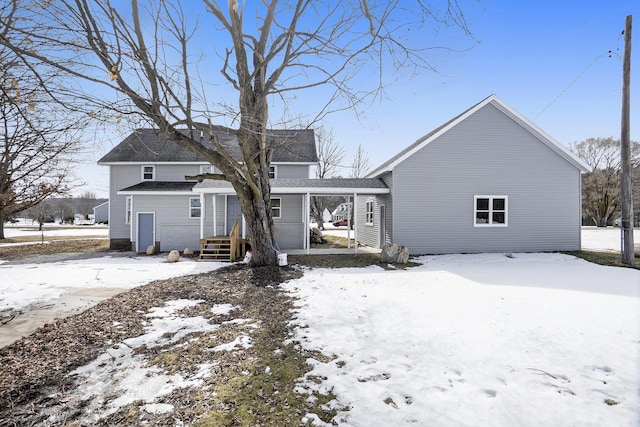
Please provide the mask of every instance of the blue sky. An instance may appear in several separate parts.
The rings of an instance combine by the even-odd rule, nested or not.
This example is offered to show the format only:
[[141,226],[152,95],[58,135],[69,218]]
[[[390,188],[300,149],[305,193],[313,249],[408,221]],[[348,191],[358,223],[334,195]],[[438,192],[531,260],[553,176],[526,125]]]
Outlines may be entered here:
[[[366,122],[347,124],[354,118],[342,113],[340,122],[333,123],[334,137],[346,146],[362,142],[367,150],[373,168],[428,132],[491,94],[497,95],[560,142],[566,144],[592,137],[620,137],[622,58],[624,40],[621,34],[627,14],[634,15],[636,29],[633,35],[633,40],[640,40],[640,0],[591,1],[519,1],[493,0],[468,8],[467,20],[478,43],[469,51],[444,55],[437,64],[439,75],[425,73],[388,89],[386,100],[368,111]],[[640,139],[640,92],[640,81],[635,70],[640,64],[632,60],[632,111],[631,130],[633,139]],[[635,44],[632,58],[638,57],[640,43]]]
[[[640,65],[636,59],[640,50],[640,0],[544,0],[538,1],[484,0],[480,2],[466,1],[462,6],[476,42],[469,40],[449,40],[454,46],[473,46],[469,50],[434,53],[432,59],[439,73],[424,71],[410,78],[404,76],[387,87],[383,97],[357,115],[350,111],[330,115],[323,122],[324,126],[333,130],[334,140],[345,148],[345,164],[349,164],[358,144],[363,144],[373,168],[436,127],[492,94],[497,95],[556,139],[565,145],[591,137],[620,137],[622,58],[624,39],[622,33],[626,15],[634,15],[631,103],[631,138],[640,141],[640,83],[636,70]],[[102,196],[106,195],[108,183],[107,168],[91,165],[118,142],[106,140],[83,169],[91,170],[95,179],[85,188]],[[314,97],[305,98],[305,92],[300,92],[295,106],[312,115]],[[447,35],[443,33],[441,41],[446,42]]]

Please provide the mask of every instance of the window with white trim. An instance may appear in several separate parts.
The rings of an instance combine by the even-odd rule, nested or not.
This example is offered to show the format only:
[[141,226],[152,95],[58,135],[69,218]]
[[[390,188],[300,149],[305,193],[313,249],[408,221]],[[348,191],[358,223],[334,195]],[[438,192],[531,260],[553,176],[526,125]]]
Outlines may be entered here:
[[189,200],[189,218],[195,219],[196,218],[200,218],[202,213],[201,206],[201,201],[200,197],[190,197]]
[[132,196],[126,196],[125,220],[125,224],[129,224],[131,223],[132,213]]
[[213,173],[213,169],[214,170],[212,165],[201,165],[200,168],[200,174],[209,174]]
[[275,179],[277,176],[277,167],[273,165],[271,165],[270,167],[269,165],[269,170],[268,174],[270,179]]
[[373,200],[371,200],[366,202],[365,209],[365,223],[368,225],[373,225],[374,221],[373,210]]
[[478,227],[487,226],[506,227],[508,224],[508,200],[507,196],[474,196],[474,226]]
[[280,219],[281,217],[281,206],[282,208],[281,198],[271,198],[271,208],[272,218],[275,219]]
[[146,181],[153,180],[155,179],[155,167],[150,165],[145,165],[147,166],[142,166],[142,179]]

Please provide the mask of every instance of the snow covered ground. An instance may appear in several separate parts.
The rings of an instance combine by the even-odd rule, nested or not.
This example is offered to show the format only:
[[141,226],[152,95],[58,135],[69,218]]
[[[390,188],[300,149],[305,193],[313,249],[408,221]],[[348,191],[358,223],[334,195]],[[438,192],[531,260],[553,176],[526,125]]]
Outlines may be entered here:
[[300,301],[294,324],[299,325],[296,337],[304,346],[336,357],[329,364],[311,360],[315,369],[309,374],[327,379],[316,387],[333,390],[340,405],[352,408],[336,417],[339,424],[354,426],[390,425],[474,426],[479,425],[504,426],[603,426],[638,426],[640,422],[640,270],[599,266],[562,254],[478,254],[422,257],[416,260],[423,265],[403,271],[385,271],[376,266],[364,269],[312,270],[299,280],[284,285]]
[[[515,254],[508,256],[504,254],[450,255],[417,258],[422,265],[407,270],[387,271],[375,266],[361,269],[316,269],[307,271],[302,279],[285,284],[285,289],[299,299],[295,322],[298,326],[295,338],[305,347],[319,350],[336,358],[327,363],[311,360],[314,370],[310,373],[327,379],[316,387],[334,390],[339,404],[352,408],[336,417],[336,423],[353,426],[390,425],[473,426],[477,425],[508,426],[640,425],[640,270],[599,266],[562,254]],[[48,264],[0,264],[0,307],[25,307],[91,288],[130,288],[152,280],[216,269],[221,265],[183,260],[174,264],[164,263],[164,257],[105,257]],[[616,250],[619,246],[619,229],[584,229],[583,248]],[[144,337],[164,335],[150,324]],[[148,378],[139,384],[140,395],[148,385]],[[135,396],[136,382],[127,385]]]

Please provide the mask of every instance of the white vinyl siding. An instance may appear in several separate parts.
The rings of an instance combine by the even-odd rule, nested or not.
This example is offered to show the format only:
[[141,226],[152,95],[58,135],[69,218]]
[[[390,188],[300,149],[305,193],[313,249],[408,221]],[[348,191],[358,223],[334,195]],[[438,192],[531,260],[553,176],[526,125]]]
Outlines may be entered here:
[[[200,221],[185,221],[185,208],[189,202],[189,196],[179,195],[174,196],[160,195],[139,195],[135,197],[134,210],[134,221],[137,217],[136,212],[150,212],[155,211],[155,241],[160,243],[160,251],[169,251],[174,249],[182,251],[186,247],[196,250],[199,248],[200,228]],[[134,229],[138,228],[134,223]]]
[[[516,122],[492,105],[487,105],[397,165],[393,170],[392,241],[407,246],[411,254],[575,250],[580,248],[580,170]],[[477,195],[502,195],[508,198],[508,227],[475,227],[473,202]]]
[[279,164],[277,165],[273,165],[276,169],[275,174],[277,179],[305,178],[309,178],[310,176],[309,165],[295,165]]

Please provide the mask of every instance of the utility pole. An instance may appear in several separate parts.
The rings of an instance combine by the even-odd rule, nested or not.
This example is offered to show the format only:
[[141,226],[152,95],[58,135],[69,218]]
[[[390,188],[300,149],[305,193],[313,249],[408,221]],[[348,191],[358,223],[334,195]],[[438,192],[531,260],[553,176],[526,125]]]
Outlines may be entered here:
[[621,131],[621,208],[622,212],[621,227],[622,238],[621,245],[621,263],[633,266],[635,261],[633,231],[633,211],[631,167],[630,132],[630,83],[631,61],[632,21],[632,15],[628,15],[625,22],[624,37],[623,75],[622,84],[622,108]]

